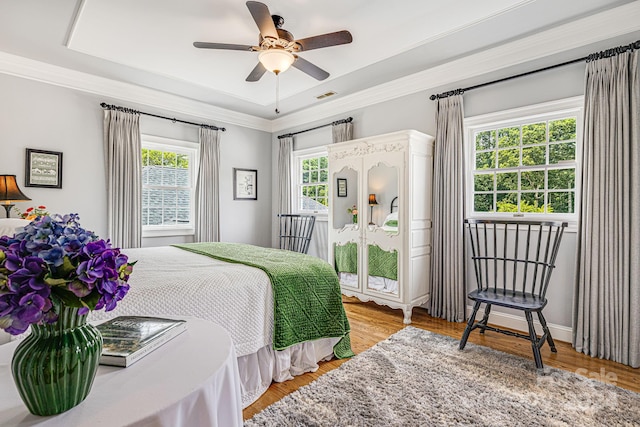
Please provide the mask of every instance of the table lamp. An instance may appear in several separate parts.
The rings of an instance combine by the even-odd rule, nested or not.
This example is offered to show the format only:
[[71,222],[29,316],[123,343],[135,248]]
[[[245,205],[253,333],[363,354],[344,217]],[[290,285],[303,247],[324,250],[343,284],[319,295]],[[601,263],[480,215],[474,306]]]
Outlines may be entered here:
[[6,217],[9,219],[11,208],[15,205],[11,202],[26,201],[32,200],[22,193],[17,184],[15,175],[0,175],[0,202],[4,207],[6,211]]
[[369,194],[369,201],[368,203],[370,207],[370,220],[369,225],[375,225],[373,221],[373,207],[376,205],[378,205],[375,194]]

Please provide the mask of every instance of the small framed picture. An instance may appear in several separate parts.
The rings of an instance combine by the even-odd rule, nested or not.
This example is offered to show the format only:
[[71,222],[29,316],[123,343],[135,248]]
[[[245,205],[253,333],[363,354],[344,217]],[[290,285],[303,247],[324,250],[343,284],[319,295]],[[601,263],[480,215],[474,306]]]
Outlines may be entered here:
[[25,186],[30,187],[62,188],[62,160],[63,152],[58,152],[32,149],[26,148]]
[[257,170],[234,168],[233,171],[234,196],[234,200],[257,200]]
[[343,178],[337,178],[337,196],[340,197],[347,197],[347,179]]

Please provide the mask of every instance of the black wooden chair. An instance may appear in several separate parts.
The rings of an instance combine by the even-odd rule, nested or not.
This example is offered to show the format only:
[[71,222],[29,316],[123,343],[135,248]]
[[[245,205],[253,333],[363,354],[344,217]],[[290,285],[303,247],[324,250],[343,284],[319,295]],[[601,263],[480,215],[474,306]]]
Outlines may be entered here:
[[279,248],[307,254],[315,223],[315,216],[311,215],[283,214],[279,214]]
[[[556,221],[507,221],[466,219],[465,226],[469,232],[469,241],[477,285],[477,289],[469,293],[467,297],[476,302],[459,345],[460,350],[464,349],[470,333],[474,329],[479,328],[481,333],[489,330],[529,340],[532,346],[536,367],[542,369],[543,365],[539,348],[547,341],[553,353],[557,351],[542,312],[547,303],[546,293],[554,267],[560,244],[567,223]],[[528,335],[518,333],[493,327],[487,324],[492,304],[524,311],[529,331]],[[536,312],[543,329],[543,334],[539,339],[534,327],[532,313]],[[475,323],[476,313],[484,302],[485,307],[483,319]]]

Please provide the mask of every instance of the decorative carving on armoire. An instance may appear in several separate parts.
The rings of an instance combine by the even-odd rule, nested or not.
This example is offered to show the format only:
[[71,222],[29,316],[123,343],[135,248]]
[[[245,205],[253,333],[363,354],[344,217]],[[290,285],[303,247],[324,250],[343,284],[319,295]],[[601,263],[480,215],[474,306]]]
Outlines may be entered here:
[[355,157],[362,157],[363,155],[384,152],[398,152],[406,149],[406,145],[402,143],[371,144],[367,142],[363,142],[358,145],[345,150],[332,152],[329,157],[329,160],[334,160]]
[[343,151],[339,151],[331,152],[329,156],[329,161],[333,160],[349,158],[355,158],[360,157],[368,152],[369,148],[364,142],[360,144]]
[[387,144],[373,145],[369,145],[369,153],[388,152],[397,152],[406,149],[406,145],[399,143],[389,143]]
[[336,232],[340,234],[351,231],[357,231],[359,230],[359,226],[355,225],[348,225],[340,229],[336,229],[338,230]]

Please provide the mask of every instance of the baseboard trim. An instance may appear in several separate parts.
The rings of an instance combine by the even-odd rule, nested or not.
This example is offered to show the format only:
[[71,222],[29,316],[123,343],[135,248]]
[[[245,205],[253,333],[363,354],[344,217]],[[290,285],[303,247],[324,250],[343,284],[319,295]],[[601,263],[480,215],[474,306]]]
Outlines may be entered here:
[[[489,323],[498,326],[528,333],[528,326],[524,314],[520,316],[502,312],[492,311],[489,318]],[[570,327],[549,323],[547,325],[554,340],[570,343],[572,342],[572,330]],[[534,319],[534,324],[539,334],[541,335],[542,327],[538,321]],[[473,308],[472,306],[467,306],[467,318],[471,315]],[[483,310],[482,308],[476,317],[476,321],[482,319]]]

